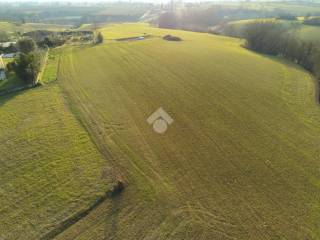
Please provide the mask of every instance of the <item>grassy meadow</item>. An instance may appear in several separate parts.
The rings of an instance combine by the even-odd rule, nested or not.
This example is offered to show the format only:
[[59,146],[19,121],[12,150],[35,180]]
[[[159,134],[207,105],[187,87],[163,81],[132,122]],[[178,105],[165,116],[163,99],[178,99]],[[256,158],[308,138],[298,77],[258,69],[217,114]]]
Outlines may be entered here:
[[110,180],[108,175],[102,173],[108,167],[105,160],[92,142],[90,137],[77,119],[70,111],[69,107],[66,103],[58,85],[54,84],[0,97],[0,196],[0,239],[38,239],[53,229],[62,221],[81,210],[86,208],[109,189]]
[[[61,240],[120,239],[286,239],[294,240],[319,239],[320,206],[319,202],[320,186],[320,111],[316,98],[316,85],[313,77],[297,66],[278,59],[256,54],[241,47],[241,40],[205,34],[152,28],[144,24],[107,25],[102,31],[108,41],[98,46],[73,47],[63,53],[58,78],[58,84],[68,104],[90,135],[95,145],[112,166],[120,170],[129,184],[124,192],[115,199],[106,201],[86,217],[56,237]],[[175,120],[164,135],[156,134],[145,120],[161,106]],[[145,34],[154,36],[144,41],[126,42],[116,42],[111,39]],[[160,39],[165,33],[182,37],[183,42],[170,42]]]
[[9,22],[0,22],[0,31],[2,31],[12,33],[18,32],[22,33],[37,30],[41,30],[58,31],[62,31],[66,29],[71,26],[65,25],[52,24],[38,23],[29,23],[21,24]]

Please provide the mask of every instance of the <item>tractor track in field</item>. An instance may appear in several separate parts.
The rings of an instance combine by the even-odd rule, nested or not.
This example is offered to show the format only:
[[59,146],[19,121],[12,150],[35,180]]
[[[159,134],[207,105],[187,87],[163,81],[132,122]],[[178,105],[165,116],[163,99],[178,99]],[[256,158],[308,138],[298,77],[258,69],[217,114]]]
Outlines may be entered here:
[[[97,107],[93,104],[86,91],[81,85],[71,80],[66,80],[60,79],[59,82],[66,99],[67,104],[76,117],[89,134],[92,140],[100,152],[111,165],[116,173],[126,177],[129,173],[130,170],[122,168],[119,163],[119,158],[118,151],[128,151],[132,154],[136,154],[130,150],[125,142],[117,142],[110,138],[119,131],[124,130],[121,123],[105,123],[105,120]],[[152,166],[148,166],[146,170],[131,158],[126,158],[132,166],[132,171],[136,171],[142,176],[154,187],[156,183],[149,174],[145,172],[151,172],[157,179],[161,177]],[[73,59],[71,58],[70,68],[68,72],[64,72],[62,68],[59,67],[60,74],[67,78],[71,79],[74,72],[75,72]],[[116,153],[112,153],[109,148],[110,144],[115,149]],[[122,105],[130,112],[126,105]],[[163,179],[161,179],[161,183],[165,184]]]
[[[200,232],[199,239],[205,239],[213,234],[220,239],[243,239],[254,233],[262,239],[288,239],[286,234],[281,232],[278,226],[291,226],[298,230],[298,221],[291,221],[294,217],[301,218],[292,211],[293,206],[287,206],[280,199],[296,199],[297,206],[309,199],[295,196],[297,192],[304,192],[293,185],[290,181],[272,159],[276,157],[281,160],[282,154],[258,155],[255,149],[248,147],[255,140],[254,136],[261,133],[262,138],[261,143],[270,143],[272,152],[280,151],[276,143],[282,143],[284,151],[290,150],[290,141],[272,130],[273,124],[277,119],[257,119],[250,114],[257,109],[248,102],[260,93],[266,97],[265,91],[250,91],[243,99],[228,97],[233,94],[232,87],[239,85],[243,90],[252,89],[229,79],[229,74],[222,75],[226,80],[222,82],[215,79],[206,79],[213,72],[208,68],[183,68],[182,63],[190,64],[197,59],[189,58],[187,62],[179,58],[172,62],[169,53],[157,51],[151,52],[158,57],[153,58],[149,51],[145,53],[121,44],[110,47],[92,50],[85,60],[74,52],[64,58],[63,65],[64,69],[59,70],[61,78],[59,83],[65,96],[68,106],[89,134],[92,141],[107,161],[119,168],[130,177],[136,173],[143,179],[142,184],[156,185],[161,191],[163,182],[168,178],[173,189],[177,188],[180,195],[175,198],[168,190],[164,198],[178,200],[172,204],[175,214],[169,215],[156,223],[154,232],[148,236],[154,236],[161,231],[165,231],[171,239],[187,233],[188,237],[194,236],[193,230]],[[169,96],[175,94],[171,89],[178,89],[178,93],[171,107],[185,107],[175,119],[179,124],[179,132],[173,141],[157,142],[165,145],[159,150],[152,145],[155,141],[148,142],[150,137],[141,122],[146,112],[159,102],[151,101],[157,98],[165,104],[164,95]],[[277,71],[282,74],[284,83],[281,87],[282,98],[289,98],[283,104],[286,110],[294,110],[297,102],[302,105],[310,104],[302,97],[311,91],[307,85],[299,97],[299,82],[294,79],[284,66]],[[234,132],[242,136],[249,136],[241,141],[226,138],[219,142],[222,136],[228,136],[229,132],[210,131],[211,124],[201,121],[204,115],[200,112],[199,116],[192,115],[192,110],[203,107],[213,108],[219,117],[212,117],[212,122],[218,124],[228,115],[228,121],[224,124],[232,129],[241,128]],[[111,238],[120,235],[116,210],[106,216],[109,228],[105,234]],[[228,203],[219,202],[219,197],[228,195],[233,196],[228,202],[237,199],[242,215],[231,214],[235,209],[220,210],[219,207],[229,206]],[[270,177],[275,184],[281,183],[281,187],[268,188],[268,182],[261,181],[253,172],[259,169],[262,177]],[[257,100],[261,107],[258,111],[264,116],[272,112],[269,103],[265,100]],[[175,71],[171,64],[184,70],[190,77],[183,85],[184,74]],[[248,112],[238,114],[231,110],[245,105]],[[282,218],[273,218],[273,213],[263,211],[267,207],[281,214]],[[167,176],[163,173],[169,166],[172,170],[172,176]],[[198,72],[202,73],[203,81],[196,82]],[[182,198],[186,193],[191,200],[186,204]],[[170,59],[170,64],[160,65],[163,59]],[[145,71],[145,61],[154,72]],[[82,67],[91,66],[89,75]],[[304,169],[288,157],[288,161],[292,162],[303,171]],[[119,63],[112,68],[105,70],[111,63]],[[139,83],[144,84],[141,92],[137,91]],[[236,146],[234,150],[228,148],[225,143]],[[249,125],[253,120],[259,120],[259,124]],[[261,132],[260,126],[268,132],[268,136]],[[165,224],[172,224],[169,230],[164,228]],[[203,192],[200,183],[208,186]],[[144,207],[134,210],[137,215]],[[265,81],[257,86],[265,88]],[[167,153],[181,149],[170,156]],[[279,111],[278,118],[282,117],[283,111]],[[159,80],[168,76],[167,82]],[[157,150],[164,151],[159,157]],[[191,152],[193,145],[199,146]],[[220,168],[229,172],[218,172]],[[253,192],[252,196],[247,195],[248,191]],[[196,192],[199,196],[189,196]],[[132,184],[134,191],[137,184]],[[94,72],[95,79],[90,78]],[[191,139],[183,141],[186,136]],[[165,87],[170,82],[170,88]],[[145,99],[151,100],[146,104]],[[213,188],[214,183],[219,187]],[[266,152],[265,147],[260,150]],[[217,177],[210,177],[217,173]],[[298,94],[295,99],[291,97]],[[211,147],[212,151],[206,152]]]

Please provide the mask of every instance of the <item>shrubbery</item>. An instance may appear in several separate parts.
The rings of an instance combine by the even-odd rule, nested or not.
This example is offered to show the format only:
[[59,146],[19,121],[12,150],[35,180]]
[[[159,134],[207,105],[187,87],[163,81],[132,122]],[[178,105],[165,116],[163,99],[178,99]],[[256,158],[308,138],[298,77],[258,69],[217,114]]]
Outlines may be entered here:
[[65,38],[53,37],[47,37],[42,41],[38,42],[38,46],[44,48],[46,47],[53,48],[64,45],[66,41],[66,39]]
[[97,34],[96,41],[95,40],[96,44],[100,44],[103,43],[104,39],[104,38],[101,32],[100,32]]
[[35,50],[36,49],[36,45],[35,41],[32,38],[26,37],[22,38],[17,42],[17,44],[18,50],[23,53],[27,54]]
[[179,37],[170,35],[166,35],[162,38],[165,40],[170,41],[181,41],[183,40]]

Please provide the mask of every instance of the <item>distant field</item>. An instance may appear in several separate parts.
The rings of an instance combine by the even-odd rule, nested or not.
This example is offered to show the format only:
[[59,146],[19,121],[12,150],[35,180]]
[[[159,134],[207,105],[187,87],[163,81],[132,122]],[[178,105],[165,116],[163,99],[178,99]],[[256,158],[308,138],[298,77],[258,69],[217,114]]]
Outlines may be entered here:
[[292,33],[300,39],[308,41],[320,41],[320,27],[316,26],[310,26],[302,24],[300,21],[290,21],[271,19],[252,19],[248,20],[244,20],[231,22],[228,25],[228,31],[232,30],[233,35],[241,37],[244,33],[245,26],[250,23],[263,20],[264,21],[275,21],[283,24],[287,27],[290,28]]
[[320,26],[311,26],[303,25],[302,27],[298,29],[296,33],[299,38],[310,41],[320,41]]
[[[128,187],[120,197],[106,202],[84,219],[71,227],[56,238],[65,240],[114,239],[286,239],[294,240],[319,239],[320,206],[318,201],[320,192],[320,109],[315,100],[315,81],[310,75],[294,65],[248,51],[240,46],[241,41],[212,35],[179,31],[161,30],[143,25],[122,24],[106,27],[103,31],[105,38],[110,39],[147,34],[154,35],[151,39],[133,42],[121,42],[107,41],[102,46],[74,48],[63,55],[58,82],[68,102],[91,135],[92,139],[111,165],[119,167],[128,180]],[[163,107],[174,120],[167,133],[159,136],[145,120],[159,107]],[[166,42],[159,37],[169,33],[183,38],[183,42]]]
[[320,12],[320,3],[313,3],[292,1],[292,2],[287,1],[281,2],[282,1],[275,2],[277,1],[267,2],[256,2],[252,1],[254,2],[238,2],[224,3],[224,5],[235,6],[240,7],[246,9],[252,9],[266,12],[267,13],[274,10],[281,11],[285,13],[291,13],[291,14],[304,16],[308,14],[313,14],[311,15],[319,14]]
[[62,31],[68,28],[70,26],[52,24],[34,23],[19,24],[7,22],[0,22],[0,31],[10,32],[11,33],[18,32],[22,33],[30,31],[39,30],[45,30],[58,31]]

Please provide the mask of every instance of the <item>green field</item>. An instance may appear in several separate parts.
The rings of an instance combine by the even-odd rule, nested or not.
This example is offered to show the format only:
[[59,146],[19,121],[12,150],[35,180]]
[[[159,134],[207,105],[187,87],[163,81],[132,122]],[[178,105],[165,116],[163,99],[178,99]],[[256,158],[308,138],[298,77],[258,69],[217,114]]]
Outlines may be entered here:
[[95,147],[86,131],[70,111],[57,84],[51,84],[47,87],[42,87],[6,96],[0,97],[0,185],[1,192],[0,197],[0,239],[37,239],[53,229],[62,221],[81,210],[86,208],[108,189],[110,180],[108,175],[103,176],[103,171],[108,166],[105,160]]
[[61,54],[64,48],[63,47],[59,47],[59,48],[50,49],[48,53],[48,56],[45,69],[44,70],[41,79],[40,78],[41,83],[49,83],[54,81],[57,80],[57,75],[60,57]]
[[297,29],[296,33],[295,34],[301,39],[309,41],[315,41],[319,42],[320,40],[320,26],[312,26],[302,25],[302,27]]
[[8,22],[0,22],[0,31],[10,32],[11,33],[18,32],[22,33],[37,30],[43,30],[58,31],[62,31],[71,26],[66,25],[49,24],[39,23],[30,23],[20,24]]
[[[146,34],[150,34],[154,37],[144,41],[128,42],[107,41],[102,45],[94,47],[76,47],[65,53],[62,59],[58,82],[73,111],[91,135],[93,141],[111,165],[121,170],[128,182],[125,192],[116,199],[107,201],[85,218],[59,235],[57,239],[252,239],[319,239],[320,204],[318,200],[320,192],[319,150],[320,140],[320,110],[315,100],[315,81],[309,74],[294,65],[254,53],[242,48],[239,40],[205,34],[157,29],[142,25],[123,24],[107,27],[102,31],[108,39]],[[164,135],[156,134],[146,120],[158,107],[163,107],[175,121]],[[169,33],[181,37],[184,42],[166,42],[159,37]]]

